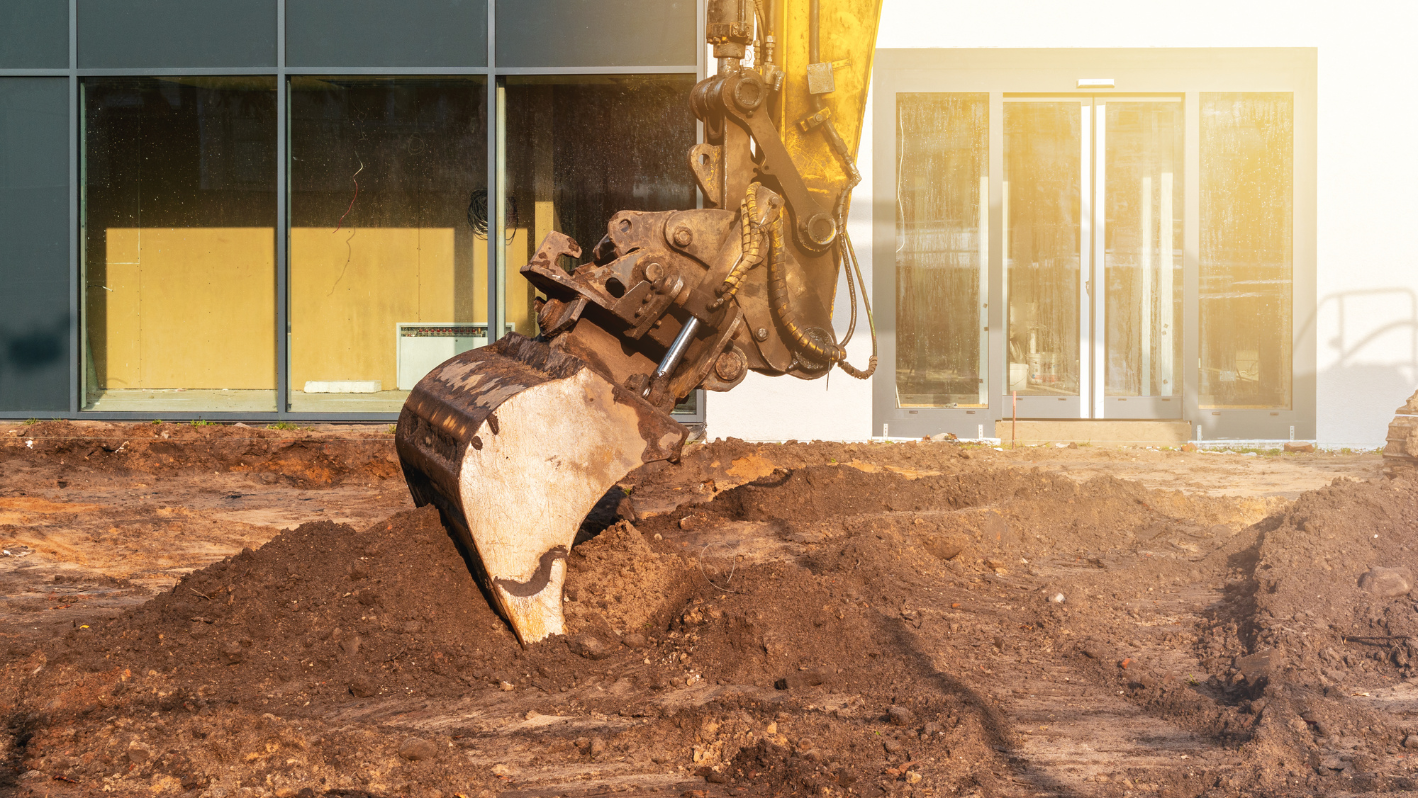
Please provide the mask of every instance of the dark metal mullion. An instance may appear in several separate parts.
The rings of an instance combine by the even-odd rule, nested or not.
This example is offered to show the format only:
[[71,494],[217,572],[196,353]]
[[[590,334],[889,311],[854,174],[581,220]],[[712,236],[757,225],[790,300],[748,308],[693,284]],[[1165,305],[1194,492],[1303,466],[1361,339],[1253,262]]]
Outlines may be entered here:
[[495,70],[499,76],[557,76],[580,75],[623,75],[666,74],[698,74],[702,68],[697,63],[684,65],[618,66],[568,67],[508,67]]
[[285,71],[286,49],[286,0],[277,0],[277,84],[276,151],[277,171],[276,180],[277,198],[275,228],[276,302],[275,316],[276,410],[278,418],[286,419],[289,409],[289,265],[288,261],[289,131],[289,102],[288,79]]
[[101,68],[77,68],[73,70],[79,77],[174,77],[235,76],[268,76],[277,70],[272,65],[261,67],[215,67],[193,68],[131,68],[127,67]]
[[68,0],[68,65],[67,76],[69,104],[69,165],[68,174],[69,196],[69,240],[70,312],[69,334],[70,352],[69,413],[77,416],[82,404],[84,354],[81,335],[83,327],[80,300],[83,291],[79,260],[80,247],[79,236],[79,126],[78,78],[75,72],[77,65],[77,0]]
[[497,224],[501,214],[495,214],[494,209],[501,207],[502,199],[498,194],[497,129],[497,90],[498,80],[496,70],[496,0],[487,0],[487,29],[486,58],[488,73],[486,84],[486,104],[485,108],[487,156],[485,179],[485,191],[488,198],[488,219],[486,263],[487,293],[486,322],[488,343],[495,341],[501,337],[495,329],[498,317],[498,303],[502,300],[497,294],[498,281],[497,268],[498,255],[497,248],[502,231]]

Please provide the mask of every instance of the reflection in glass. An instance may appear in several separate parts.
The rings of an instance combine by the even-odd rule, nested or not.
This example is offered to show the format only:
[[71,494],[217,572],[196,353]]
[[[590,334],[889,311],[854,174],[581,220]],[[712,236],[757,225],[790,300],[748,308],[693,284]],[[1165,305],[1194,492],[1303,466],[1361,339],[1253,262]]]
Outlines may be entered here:
[[537,335],[534,301],[536,291],[517,271],[529,260],[548,232],[554,230],[570,236],[582,246],[584,258],[605,234],[611,217],[620,210],[661,211],[695,207],[695,186],[688,165],[688,152],[695,142],[695,125],[688,101],[693,75],[659,75],[649,76],[508,77],[505,89],[505,235],[506,324],[523,335]]
[[276,83],[269,77],[84,78],[82,96],[82,140],[85,408],[111,411],[275,411],[276,364],[275,355]]
[[898,93],[897,106],[896,335],[896,384],[899,407],[986,406],[985,305],[983,291],[987,266],[988,128],[988,94],[978,93]]
[[1202,93],[1200,113],[1200,352],[1201,356],[1200,403],[1203,407],[1289,408],[1291,399],[1293,147],[1293,95],[1286,93]]
[[1005,255],[1008,292],[1008,390],[1024,395],[1078,396],[1080,386],[1079,327],[1082,110],[1078,102],[1007,102],[1004,106]]
[[1174,366],[1181,360],[1181,299],[1183,119],[1179,102],[1108,102],[1106,108],[1105,200],[1106,340],[1106,396],[1172,396],[1180,394]]
[[418,378],[450,356],[486,343],[486,87],[481,77],[401,78],[294,77],[290,84],[290,409],[294,411],[397,411]]

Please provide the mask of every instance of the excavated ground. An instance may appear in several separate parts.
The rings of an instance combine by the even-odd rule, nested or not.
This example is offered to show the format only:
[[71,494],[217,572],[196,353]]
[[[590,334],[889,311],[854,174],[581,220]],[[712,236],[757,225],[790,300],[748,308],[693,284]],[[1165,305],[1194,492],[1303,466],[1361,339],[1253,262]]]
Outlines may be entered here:
[[523,650],[486,603],[435,512],[409,504],[385,427],[331,427],[308,431],[49,422],[0,428],[0,717],[0,793],[26,796],[129,795],[549,796],[638,795],[1188,796],[1401,794],[1418,788],[1418,606],[1410,592],[1418,557],[1418,478],[1383,475],[1377,455],[1248,455],[1049,447],[1004,451],[946,443],[752,445],[730,440],[691,448],[680,465],[654,464],[630,476],[590,517],[570,558],[566,606],[570,635]]

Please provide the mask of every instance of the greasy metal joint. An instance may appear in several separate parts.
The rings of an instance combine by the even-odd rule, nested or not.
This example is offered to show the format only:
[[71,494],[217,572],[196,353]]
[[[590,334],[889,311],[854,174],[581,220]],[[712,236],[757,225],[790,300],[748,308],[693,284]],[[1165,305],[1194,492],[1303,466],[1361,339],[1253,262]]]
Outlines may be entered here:
[[767,93],[765,84],[756,72],[747,71],[740,73],[732,83],[732,97],[734,102],[740,110],[750,114],[759,108],[765,99]]
[[836,239],[838,231],[836,222],[827,212],[819,212],[802,221],[800,225],[801,238],[805,239],[809,246],[819,251],[827,249]]

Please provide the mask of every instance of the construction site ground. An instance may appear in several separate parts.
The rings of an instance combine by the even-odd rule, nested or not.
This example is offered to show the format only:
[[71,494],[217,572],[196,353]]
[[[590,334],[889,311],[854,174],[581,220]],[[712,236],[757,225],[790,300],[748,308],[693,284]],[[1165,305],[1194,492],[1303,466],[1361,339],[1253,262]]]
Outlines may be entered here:
[[386,425],[301,428],[52,422],[0,426],[0,794],[24,796],[558,796],[635,795],[1190,796],[1404,794],[1418,789],[1418,599],[1411,592],[1418,551],[1418,478],[1385,472],[1377,453],[1285,454],[1045,446],[1013,449],[943,442],[749,444],[732,440],[689,446],[680,464],[651,464],[632,474],[587,518],[568,563],[565,635],[523,650],[489,606],[435,510],[412,507]]

